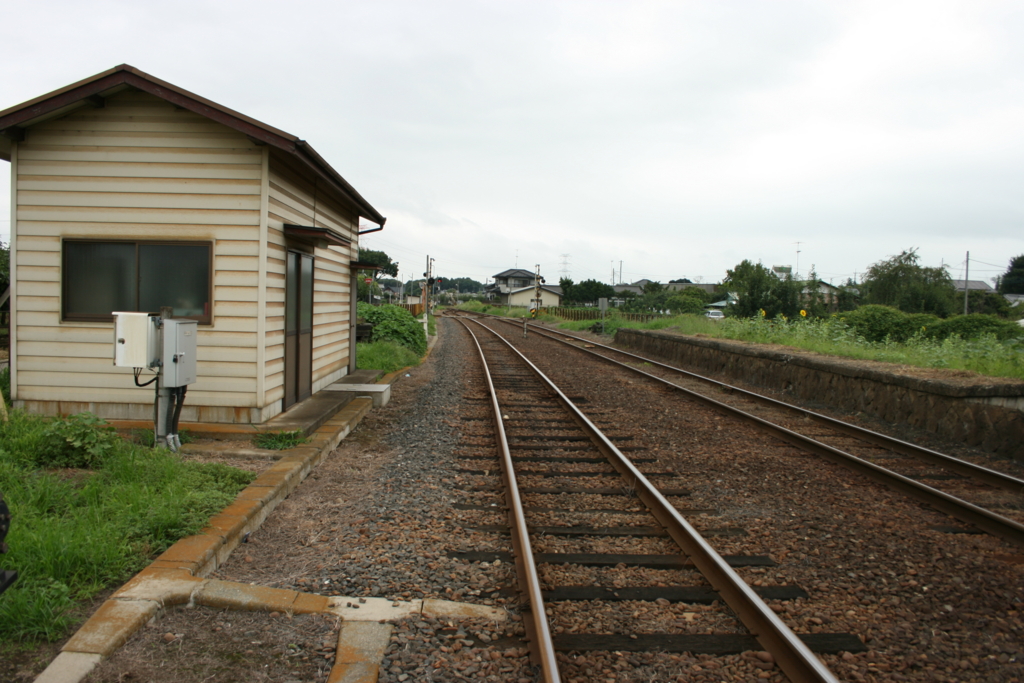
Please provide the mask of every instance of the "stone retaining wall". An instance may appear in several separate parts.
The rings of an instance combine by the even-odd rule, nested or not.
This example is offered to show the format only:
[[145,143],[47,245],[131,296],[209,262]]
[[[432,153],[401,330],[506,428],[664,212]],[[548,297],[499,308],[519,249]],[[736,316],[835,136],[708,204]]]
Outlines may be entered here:
[[615,333],[616,344],[664,358],[692,371],[786,392],[798,398],[818,402],[843,410],[866,413],[896,424],[906,424],[1010,458],[1024,461],[1024,383],[998,380],[961,383],[910,376],[878,369],[885,365],[815,355],[784,352],[738,342],[621,328]]

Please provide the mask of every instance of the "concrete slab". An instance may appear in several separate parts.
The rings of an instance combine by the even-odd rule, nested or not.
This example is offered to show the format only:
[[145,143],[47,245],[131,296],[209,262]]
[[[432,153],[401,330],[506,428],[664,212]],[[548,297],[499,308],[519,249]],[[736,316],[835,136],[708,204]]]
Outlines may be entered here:
[[394,601],[383,598],[364,598],[365,602],[359,602],[360,598],[348,597],[331,597],[328,604],[328,611],[342,617],[347,621],[374,621],[399,619],[409,616],[420,614],[423,601],[419,600],[407,602],[401,601]]
[[217,609],[229,609],[253,611],[260,610],[290,612],[299,594],[295,591],[217,580],[209,580],[195,595],[195,603]]
[[104,657],[98,654],[71,652],[61,652],[36,679],[36,683],[76,683],[87,676]]
[[391,384],[343,384],[339,382],[325,387],[324,391],[339,391],[352,392],[356,397],[369,396],[373,402],[373,407],[381,407],[386,405],[390,401],[391,389]]
[[338,382],[344,384],[371,384],[376,383],[383,373],[379,370],[373,369],[357,369],[357,370],[342,377]]
[[373,622],[347,622],[342,626],[339,636],[335,665],[329,675],[327,683],[376,683],[379,676],[379,667],[389,642],[393,629],[392,625]]
[[327,391],[320,391],[259,426],[259,431],[264,432],[291,431],[299,430],[307,434],[314,431],[351,401],[354,395],[343,392]]
[[425,599],[423,603],[422,614],[426,616],[459,619],[468,618],[489,619],[496,622],[503,622],[508,620],[508,614],[504,609],[483,605],[432,599]]
[[138,574],[121,588],[112,595],[112,599],[133,600],[149,600],[157,602],[160,607],[183,604],[189,602],[194,592],[201,588],[204,583],[203,579],[192,576],[184,570],[172,571],[152,569],[147,568]]
[[61,649],[65,652],[75,652],[99,655],[104,658],[126,642],[131,635],[154,616],[158,609],[158,603],[154,601],[107,600]]

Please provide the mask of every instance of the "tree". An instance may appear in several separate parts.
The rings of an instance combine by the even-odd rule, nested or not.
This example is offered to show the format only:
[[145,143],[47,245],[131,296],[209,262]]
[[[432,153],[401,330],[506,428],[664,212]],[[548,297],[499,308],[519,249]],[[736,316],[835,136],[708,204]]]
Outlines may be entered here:
[[10,250],[9,245],[0,240],[0,295],[8,287],[10,275]]
[[745,259],[731,270],[727,270],[727,276],[722,283],[728,291],[735,292],[738,299],[726,309],[733,315],[740,317],[755,317],[763,310],[768,318],[772,318],[780,314],[789,317],[799,314],[800,307],[799,300],[801,285],[793,280],[790,273],[782,280],[759,262],[755,264]]
[[861,286],[861,299],[863,304],[874,304],[890,306],[908,313],[930,313],[944,318],[956,311],[956,292],[953,282],[944,268],[919,266],[916,249],[911,249],[870,266]]
[[370,264],[380,267],[373,274],[374,279],[378,279],[381,275],[387,275],[393,277],[397,277],[398,273],[398,263],[393,261],[385,252],[381,251],[368,250],[360,248],[358,258],[359,262]]
[[998,292],[1002,294],[1024,294],[1024,254],[1011,258],[1007,272],[1000,277],[998,288]]
[[468,292],[475,293],[483,291],[485,285],[468,277],[462,277],[453,279],[441,277],[441,281],[440,290],[451,290],[456,289],[461,293],[466,293]]
[[703,289],[696,287],[689,287],[681,290],[675,293],[667,299],[666,306],[672,313],[679,314],[698,314],[702,313],[710,297]]
[[1010,304],[1002,295],[988,291],[975,291],[968,291],[968,312],[972,314],[986,314],[995,315],[1005,318],[1009,316],[1010,312]]
[[[599,298],[613,298],[616,294],[613,287],[604,283],[591,279],[583,281],[578,284],[572,284],[571,280],[564,278],[559,282],[563,289],[563,299],[566,299],[566,303],[587,304],[596,303]],[[567,294],[565,283],[569,285]]]

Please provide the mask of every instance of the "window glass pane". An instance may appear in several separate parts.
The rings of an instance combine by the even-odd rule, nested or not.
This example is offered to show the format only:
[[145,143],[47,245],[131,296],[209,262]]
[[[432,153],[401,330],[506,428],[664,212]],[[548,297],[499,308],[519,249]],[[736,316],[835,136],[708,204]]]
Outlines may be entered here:
[[286,330],[286,334],[295,334],[298,330],[298,304],[299,290],[298,286],[299,278],[299,262],[301,257],[297,254],[289,251],[286,255],[287,260],[286,279],[286,311],[285,316]]
[[301,331],[308,331],[312,329],[313,311],[313,258],[306,256],[302,256],[301,261],[301,267],[300,284],[301,290],[300,319],[299,326]]
[[157,313],[161,306],[172,306],[175,316],[187,317],[208,318],[210,313],[209,293],[210,289],[209,245],[189,245],[139,244],[139,306],[141,311]]
[[136,311],[135,282],[135,244],[129,243],[65,242],[65,267],[64,316],[108,316],[114,311]]

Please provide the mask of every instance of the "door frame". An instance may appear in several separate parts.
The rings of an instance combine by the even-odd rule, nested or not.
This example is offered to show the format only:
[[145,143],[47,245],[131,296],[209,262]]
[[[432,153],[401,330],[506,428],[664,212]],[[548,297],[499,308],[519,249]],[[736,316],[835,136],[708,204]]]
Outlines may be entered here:
[[[313,309],[315,302],[314,276],[315,272],[315,257],[311,250],[289,246],[286,251],[285,285],[284,394],[282,401],[282,410],[287,409],[312,395],[312,345]],[[308,267],[308,285],[304,286],[303,271]],[[304,309],[304,303],[309,309]]]

